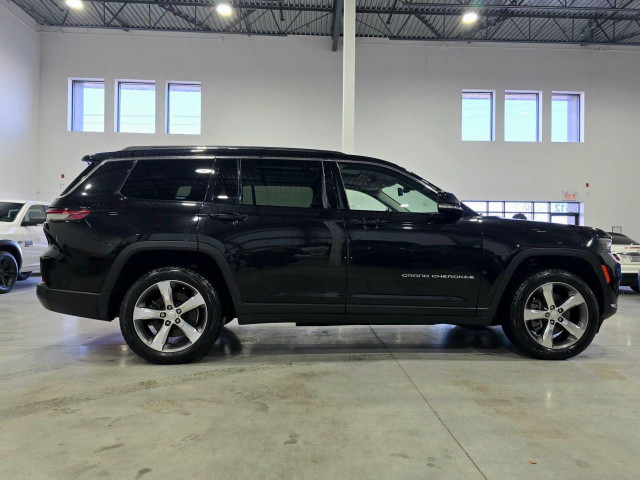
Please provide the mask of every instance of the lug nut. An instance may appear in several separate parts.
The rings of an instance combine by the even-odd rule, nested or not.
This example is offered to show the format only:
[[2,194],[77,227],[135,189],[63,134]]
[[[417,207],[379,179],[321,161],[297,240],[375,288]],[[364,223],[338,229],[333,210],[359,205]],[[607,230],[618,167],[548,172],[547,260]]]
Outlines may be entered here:
[[171,310],[173,308],[172,305],[168,305],[167,308],[167,310]]
[[550,316],[550,313],[546,313],[545,316],[547,318],[551,317]]
[[562,313],[563,311],[562,307],[561,309],[560,307],[558,310],[559,313]]
[[180,309],[176,309],[176,313],[179,314],[181,314],[181,310]]
[[162,312],[161,314],[160,312],[160,317],[163,318],[165,318],[166,317],[166,313]]
[[556,323],[552,320],[550,321],[551,325],[554,325]]
[[551,310],[555,309],[555,305],[551,305],[550,308]]
[[168,319],[166,322],[165,320],[165,325],[168,326],[172,325],[171,324],[171,323]]
[[181,318],[177,318],[175,321],[176,324],[179,324],[181,320],[179,319]]

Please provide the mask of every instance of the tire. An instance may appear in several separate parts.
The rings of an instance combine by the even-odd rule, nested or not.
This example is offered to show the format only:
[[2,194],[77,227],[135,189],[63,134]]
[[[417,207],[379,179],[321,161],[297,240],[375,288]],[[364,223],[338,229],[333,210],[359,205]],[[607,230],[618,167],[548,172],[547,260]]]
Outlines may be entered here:
[[231,315],[226,315],[222,318],[224,318],[224,325],[225,325],[231,322],[235,319],[235,317]]
[[0,294],[5,294],[10,292],[13,288],[18,278],[18,265],[16,259],[10,252],[0,251]]
[[22,281],[26,280],[31,277],[32,272],[25,272],[23,273],[19,273],[19,274],[17,278],[18,281]]
[[503,322],[502,327],[508,339],[520,350],[532,357],[547,360],[563,360],[577,355],[589,346],[598,330],[599,316],[599,308],[593,291],[581,278],[571,272],[553,269],[536,272],[521,280],[512,294],[508,308],[508,315]]
[[[191,270],[180,267],[167,267],[151,271],[143,276],[132,285],[125,295],[120,312],[120,327],[125,340],[134,352],[149,362],[160,364],[174,364],[187,363],[201,358],[207,354],[219,336],[223,323],[220,300],[216,290],[206,278]],[[190,302],[188,311],[181,312],[181,306],[185,305]]]
[[637,285],[633,285],[629,287],[635,292],[640,292],[640,287]]

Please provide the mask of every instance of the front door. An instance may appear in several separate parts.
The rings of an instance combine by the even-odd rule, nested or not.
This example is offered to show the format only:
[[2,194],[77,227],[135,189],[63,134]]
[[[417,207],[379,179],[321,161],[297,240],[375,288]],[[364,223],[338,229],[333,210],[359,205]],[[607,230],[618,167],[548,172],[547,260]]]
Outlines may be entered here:
[[346,236],[343,219],[327,192],[322,161],[314,160],[247,158],[217,158],[205,204],[200,216],[198,236],[201,247],[215,247],[223,254],[241,296],[243,314],[279,313],[343,313],[345,305],[346,267]]
[[474,315],[478,296],[482,257],[482,242],[479,224],[473,219],[458,219],[438,212],[436,189],[397,169],[363,162],[338,162],[343,185],[341,189],[346,205],[345,217],[348,231],[348,248],[347,313],[364,314]]
[[48,244],[44,232],[43,225],[46,220],[45,209],[43,205],[34,204],[29,207],[25,213],[22,222],[22,228],[24,233],[23,256],[23,263],[21,271],[40,271],[40,256],[47,250]]

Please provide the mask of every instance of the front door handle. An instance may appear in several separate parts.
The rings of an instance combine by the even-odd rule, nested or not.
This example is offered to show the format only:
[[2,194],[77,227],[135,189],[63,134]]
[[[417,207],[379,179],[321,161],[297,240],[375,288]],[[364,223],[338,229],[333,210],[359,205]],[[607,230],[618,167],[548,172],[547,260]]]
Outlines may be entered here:
[[369,227],[378,228],[386,224],[386,220],[379,219],[365,218],[358,219],[350,219],[349,223],[352,225],[363,226],[366,228]]
[[236,224],[243,221],[247,220],[248,216],[244,214],[240,214],[236,212],[232,213],[225,213],[209,214],[209,218],[222,222]]

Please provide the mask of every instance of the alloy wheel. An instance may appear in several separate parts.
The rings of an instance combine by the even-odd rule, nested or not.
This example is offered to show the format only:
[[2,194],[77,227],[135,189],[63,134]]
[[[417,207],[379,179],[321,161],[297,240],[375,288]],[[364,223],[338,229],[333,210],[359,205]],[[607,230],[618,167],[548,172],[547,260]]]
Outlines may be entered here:
[[184,282],[175,280],[168,280],[155,283],[144,291],[137,300],[133,311],[133,322],[136,333],[150,348],[162,352],[177,352],[185,349],[196,343],[202,335],[207,324],[208,313],[204,298],[196,288]]
[[0,260],[0,287],[5,288],[11,288],[14,284],[16,280],[17,276],[17,271],[10,258],[4,258]]
[[568,348],[574,345],[585,334],[589,320],[589,310],[583,296],[572,286],[562,282],[547,282],[536,289],[529,295],[524,308],[524,322],[528,333],[537,343],[544,347],[555,350]]

